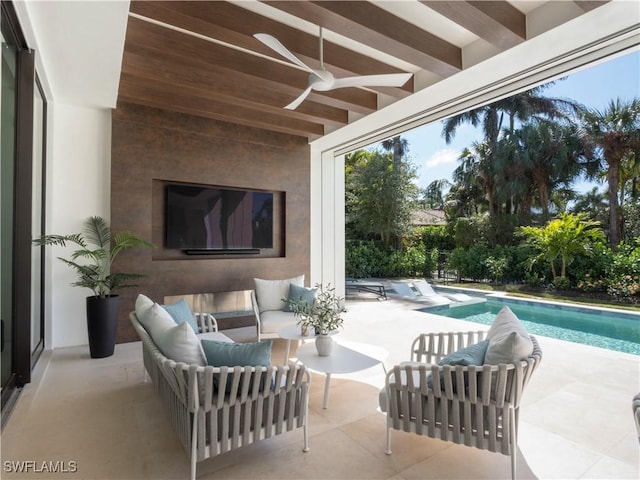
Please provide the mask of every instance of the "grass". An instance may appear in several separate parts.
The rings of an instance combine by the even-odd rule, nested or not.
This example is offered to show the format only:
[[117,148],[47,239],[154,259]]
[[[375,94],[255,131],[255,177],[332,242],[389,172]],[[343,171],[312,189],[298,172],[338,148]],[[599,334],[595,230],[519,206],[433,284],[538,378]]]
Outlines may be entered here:
[[613,301],[608,299],[578,296],[567,292],[546,290],[532,291],[529,288],[522,285],[495,285],[484,283],[469,283],[471,282],[460,283],[450,282],[447,286],[462,288],[471,288],[479,290],[506,292],[508,296],[523,298],[527,298],[551,300],[574,304],[583,305],[614,308],[636,312],[640,311],[640,307],[636,305],[632,305]]

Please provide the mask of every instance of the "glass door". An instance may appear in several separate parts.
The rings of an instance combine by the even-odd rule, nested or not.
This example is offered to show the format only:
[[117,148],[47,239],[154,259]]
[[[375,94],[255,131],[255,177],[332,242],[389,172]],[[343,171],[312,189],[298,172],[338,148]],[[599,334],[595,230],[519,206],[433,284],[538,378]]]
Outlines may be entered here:
[[14,221],[15,166],[16,138],[15,126],[16,122],[17,66],[17,52],[15,47],[7,43],[3,34],[2,39],[1,87],[0,102],[1,115],[0,130],[0,246],[0,304],[1,326],[1,372],[2,406],[8,399],[8,392],[14,384],[13,327],[14,310],[13,297]]

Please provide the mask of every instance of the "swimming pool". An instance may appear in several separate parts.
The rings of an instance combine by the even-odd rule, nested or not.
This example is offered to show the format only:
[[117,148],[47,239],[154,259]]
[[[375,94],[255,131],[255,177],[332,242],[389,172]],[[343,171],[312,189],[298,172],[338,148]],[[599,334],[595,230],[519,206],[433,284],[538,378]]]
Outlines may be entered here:
[[621,313],[562,305],[541,303],[532,301],[487,297],[487,302],[458,306],[451,308],[447,305],[427,308],[420,310],[428,313],[490,325],[501,308],[507,305],[523,323],[530,333],[613,350],[640,355],[640,315],[631,313]]

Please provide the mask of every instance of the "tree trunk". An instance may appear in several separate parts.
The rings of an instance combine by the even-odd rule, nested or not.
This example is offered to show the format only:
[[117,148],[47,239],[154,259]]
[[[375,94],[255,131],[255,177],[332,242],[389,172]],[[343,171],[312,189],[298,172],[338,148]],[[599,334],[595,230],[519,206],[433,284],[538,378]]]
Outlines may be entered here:
[[609,162],[608,175],[608,190],[610,214],[609,215],[609,237],[610,245],[613,250],[616,250],[621,238],[620,212],[618,200],[618,192],[620,168],[620,162],[615,152],[606,152],[610,155],[605,155]]

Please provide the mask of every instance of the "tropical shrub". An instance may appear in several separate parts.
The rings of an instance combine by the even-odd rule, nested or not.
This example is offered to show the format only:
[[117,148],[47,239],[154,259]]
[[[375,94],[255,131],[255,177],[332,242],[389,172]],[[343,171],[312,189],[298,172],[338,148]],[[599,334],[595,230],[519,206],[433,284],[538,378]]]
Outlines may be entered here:
[[495,257],[490,255],[485,261],[485,265],[487,269],[488,278],[497,283],[503,280],[505,272],[508,266],[508,258],[503,256],[499,257]]
[[552,283],[555,288],[559,290],[569,290],[571,286],[571,282],[570,281],[567,277],[563,276],[557,276],[557,277],[553,279]]
[[449,257],[448,266],[453,269],[458,270],[458,275],[460,279],[469,279],[477,281],[488,278],[487,269],[485,262],[489,255],[489,249],[485,243],[478,243],[469,248],[458,247],[452,251]]
[[607,270],[610,266],[613,260],[613,253],[609,246],[602,242],[597,242],[592,245],[590,255],[577,255],[572,264],[570,277],[575,284],[577,289],[586,292],[591,292],[606,291],[606,286],[605,278]]
[[422,242],[427,250],[436,249],[443,251],[453,250],[455,247],[455,243],[454,238],[449,231],[446,226],[442,225],[430,226],[416,227],[416,231],[421,235]]
[[345,256],[345,268],[346,276],[354,278],[363,278],[381,276],[382,270],[382,266],[387,264],[387,255],[384,249],[379,246],[375,241],[351,241],[346,243]]
[[486,220],[480,216],[476,216],[474,217],[462,217],[455,220],[454,229],[454,238],[456,247],[469,248],[486,237],[484,234]]
[[[539,251],[538,256],[534,258],[546,261],[550,266],[553,282],[558,276],[567,277],[567,268],[578,255],[591,255],[593,244],[604,240],[604,235],[597,222],[590,220],[586,214],[578,214],[562,213],[542,227],[522,226],[519,230],[521,236],[525,237],[525,241]],[[557,262],[560,262],[560,274],[557,273]]]
[[640,238],[636,238],[634,244],[623,242],[619,244],[618,249],[612,256],[612,261],[607,271],[605,281],[607,285],[607,292],[616,297],[631,297],[640,295]]

